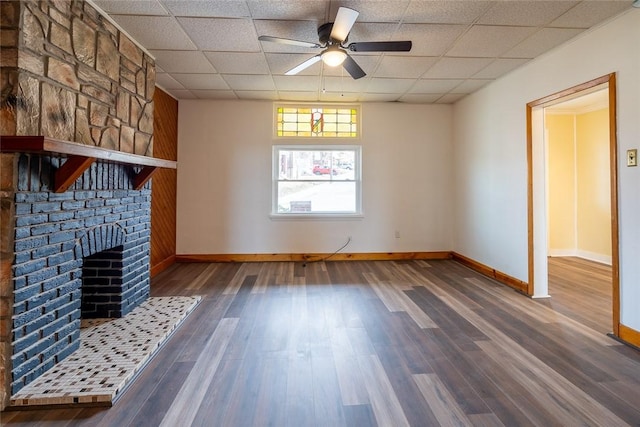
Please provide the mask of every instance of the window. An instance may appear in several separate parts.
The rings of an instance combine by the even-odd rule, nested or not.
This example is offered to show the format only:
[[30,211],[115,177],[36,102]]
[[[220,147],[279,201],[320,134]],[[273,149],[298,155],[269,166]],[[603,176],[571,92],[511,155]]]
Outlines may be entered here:
[[273,214],[286,216],[290,215],[304,216],[323,215],[356,216],[361,214],[361,152],[359,146],[307,146],[281,145],[273,147]]
[[359,138],[359,133],[358,118],[359,120],[358,108],[354,106],[308,106],[304,107],[292,106],[276,106],[276,137],[308,137],[331,138]]

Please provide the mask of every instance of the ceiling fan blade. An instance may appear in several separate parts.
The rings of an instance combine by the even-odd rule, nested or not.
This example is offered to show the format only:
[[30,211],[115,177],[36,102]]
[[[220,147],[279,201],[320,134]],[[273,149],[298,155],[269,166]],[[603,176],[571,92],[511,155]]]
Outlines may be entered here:
[[367,74],[362,69],[351,56],[347,55],[343,63],[344,69],[351,75],[353,79],[358,79],[363,77]]
[[321,57],[321,55],[317,55],[313,57],[312,57],[290,70],[285,73],[285,75],[295,75],[314,64],[319,61],[320,61]]
[[319,48],[323,46],[319,45],[321,44],[302,41],[295,40],[276,37],[268,36],[259,36],[259,41],[265,41],[296,46],[314,48]]
[[351,51],[360,52],[390,52],[397,51],[397,52],[404,51],[402,52],[410,51],[412,47],[412,41],[382,41],[380,42],[355,42],[348,45],[348,49]]
[[337,13],[336,18],[333,24],[332,30],[330,36],[331,39],[336,40],[342,43],[347,39],[348,35],[352,28],[360,12],[349,8],[344,7],[340,7]]

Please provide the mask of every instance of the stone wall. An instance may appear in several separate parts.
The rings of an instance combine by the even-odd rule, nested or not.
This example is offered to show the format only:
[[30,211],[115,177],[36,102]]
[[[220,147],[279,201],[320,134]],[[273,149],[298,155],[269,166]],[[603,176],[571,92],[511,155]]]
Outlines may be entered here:
[[153,94],[155,87],[155,63],[151,58],[90,5],[82,1],[2,1],[2,64],[1,79],[2,135],[38,135],[142,155],[152,155],[153,125]]
[[[153,97],[155,86],[155,61],[89,4],[81,0],[0,0],[0,135],[39,135],[151,157],[153,148]],[[18,154],[1,154],[0,159],[0,271],[0,410],[6,406],[13,382],[11,373],[12,351],[12,321],[14,309],[14,263],[16,255],[16,196],[18,183],[30,169],[19,168]],[[50,161],[42,160],[52,170],[38,172],[48,174],[65,159]],[[40,189],[47,198],[65,197]],[[129,188],[115,186],[115,191]]]

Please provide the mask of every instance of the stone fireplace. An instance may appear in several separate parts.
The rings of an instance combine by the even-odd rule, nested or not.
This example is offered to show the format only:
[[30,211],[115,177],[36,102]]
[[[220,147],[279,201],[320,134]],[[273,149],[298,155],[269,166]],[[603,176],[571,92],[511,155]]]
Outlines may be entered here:
[[[3,143],[0,161],[0,269],[0,409],[4,408],[11,396],[79,348],[80,317],[123,317],[148,297],[150,280],[150,214],[151,184],[147,181],[154,169],[146,167],[145,163],[111,160],[112,153],[123,153],[140,159],[153,154],[153,94],[155,86],[155,67],[153,58],[91,4],[81,0],[57,1],[4,1],[0,2],[2,16],[0,134],[4,136],[38,135],[57,140],[82,144],[95,150],[109,150],[104,157],[65,152],[6,149]],[[65,173],[63,185],[58,182],[62,168],[75,173]],[[81,167],[65,167],[77,162]]]

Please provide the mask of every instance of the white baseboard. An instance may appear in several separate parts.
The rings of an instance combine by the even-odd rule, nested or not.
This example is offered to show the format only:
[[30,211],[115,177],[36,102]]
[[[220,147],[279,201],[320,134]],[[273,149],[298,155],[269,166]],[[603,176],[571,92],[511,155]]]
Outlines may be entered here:
[[576,249],[548,249],[548,256],[555,257],[577,257],[596,262],[608,265],[612,265],[612,257],[609,255],[600,254],[592,252]]

